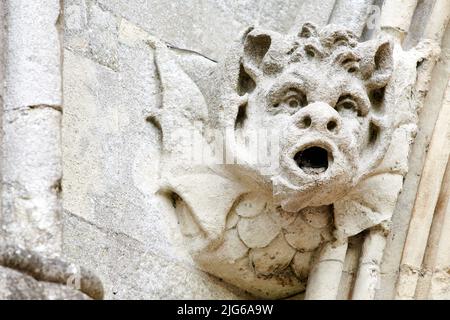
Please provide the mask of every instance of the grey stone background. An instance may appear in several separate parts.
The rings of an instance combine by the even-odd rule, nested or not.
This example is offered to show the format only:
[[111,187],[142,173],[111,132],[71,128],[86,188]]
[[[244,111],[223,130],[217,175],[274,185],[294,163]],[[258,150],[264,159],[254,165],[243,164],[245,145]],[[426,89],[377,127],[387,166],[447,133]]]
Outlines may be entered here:
[[[307,20],[323,25],[329,21],[346,25],[366,38],[372,33],[364,27],[368,4],[381,4],[383,1],[355,0],[322,1],[302,0],[200,0],[180,1],[142,0],[64,0],[63,121],[63,195],[64,245],[63,252],[66,258],[93,270],[99,275],[106,287],[106,299],[211,299],[248,298],[245,294],[197,270],[185,250],[173,211],[156,194],[155,182],[158,172],[158,132],[146,121],[150,108],[159,103],[159,89],[153,61],[153,51],[142,41],[149,36],[155,36],[176,47],[189,50],[173,50],[181,60],[203,67],[185,70],[201,83],[202,75],[214,62],[203,57],[218,61],[224,57],[228,45],[249,25],[257,25],[281,32],[287,32]],[[442,56],[433,74],[431,90],[426,103],[437,106],[421,113],[419,133],[411,155],[411,166],[393,223],[393,232],[389,239],[383,264],[381,289],[378,298],[392,298],[397,272],[409,219],[426,151],[449,72],[448,49],[450,45],[450,37],[447,29]],[[356,239],[350,249],[343,279],[353,276],[361,241]],[[421,15],[414,20],[413,31],[407,43],[412,46],[420,35]],[[427,0],[421,0],[419,4],[426,13]],[[345,297],[347,288],[343,283],[341,298]]]

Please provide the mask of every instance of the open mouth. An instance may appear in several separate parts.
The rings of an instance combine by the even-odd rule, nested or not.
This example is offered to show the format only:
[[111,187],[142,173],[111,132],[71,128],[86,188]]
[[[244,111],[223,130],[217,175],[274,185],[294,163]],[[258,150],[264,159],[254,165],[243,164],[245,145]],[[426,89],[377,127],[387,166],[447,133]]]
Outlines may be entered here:
[[313,146],[302,150],[296,153],[294,157],[294,160],[299,168],[301,168],[305,173],[310,174],[319,174],[324,172],[329,168],[329,163],[332,159],[332,155],[325,149],[317,146]]

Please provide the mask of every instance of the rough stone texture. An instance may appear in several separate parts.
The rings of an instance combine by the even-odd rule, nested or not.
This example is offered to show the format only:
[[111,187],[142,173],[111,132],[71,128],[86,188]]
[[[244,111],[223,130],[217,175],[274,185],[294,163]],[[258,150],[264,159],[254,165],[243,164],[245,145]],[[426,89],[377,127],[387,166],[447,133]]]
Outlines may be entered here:
[[[0,83],[3,84],[4,82],[5,60],[7,46],[5,41],[6,37],[6,8],[5,3],[3,0],[0,4],[0,15],[1,19],[0,28]],[[3,117],[4,85],[0,85],[0,122],[2,122]],[[3,134],[4,133],[0,132],[0,139],[4,140],[3,139]],[[2,148],[0,148],[0,156],[2,156]],[[2,211],[1,206],[1,200],[0,203],[0,212]],[[0,186],[0,192],[2,192],[2,186]],[[1,220],[1,214],[0,217]]]
[[29,276],[11,269],[0,267],[0,300],[81,300],[89,300],[89,297],[77,290],[67,287],[58,285],[48,282],[40,282]]
[[162,256],[160,252],[155,252],[151,246],[126,234],[112,230],[108,227],[98,226],[70,213],[66,212],[64,216],[65,227],[64,250],[67,256],[76,261],[80,261],[91,270],[99,275],[105,289],[106,299],[234,299],[247,296],[235,289],[226,286],[220,281],[169,257]]
[[[6,286],[0,289],[0,294],[4,294],[9,295],[12,291],[19,295],[23,294],[22,299],[85,299],[89,298],[98,299],[102,299],[104,294],[102,285],[99,280],[95,275],[83,268],[79,268],[60,259],[50,259],[34,252],[17,246],[8,245],[0,247],[0,268],[11,271],[6,272]],[[23,284],[31,287],[28,289],[19,287]]]
[[[61,83],[60,79],[61,73],[60,66],[59,37],[56,26],[59,15],[59,0],[21,1],[8,1],[8,14],[7,18],[8,24],[8,61],[6,73],[8,84],[8,97],[5,101],[6,110],[10,110],[42,105],[61,106]],[[32,11],[35,18],[31,20],[29,15]]]
[[341,25],[345,25],[348,29],[352,31],[359,36],[362,34],[367,18],[369,12],[368,7],[372,4],[373,0],[338,0],[335,7],[334,6],[333,14],[329,22],[330,23]]
[[[262,29],[250,30],[213,72],[209,89],[204,95],[176,62],[173,53],[159,40],[151,39],[150,43],[155,49],[155,58],[161,90],[161,104],[152,108],[152,119],[162,131],[160,193],[172,201],[194,260],[200,268],[259,297],[268,298],[282,298],[302,292],[305,285],[302,273],[310,273],[305,298],[310,299],[336,298],[347,249],[347,238],[390,221],[407,167],[407,157],[415,128],[417,105],[414,99],[417,61],[426,53],[418,49],[407,53],[384,38],[358,43],[358,35],[334,25],[318,28],[306,22],[297,33],[285,35]],[[266,131],[268,127],[277,134],[279,153],[273,153],[267,168],[256,147],[269,144],[267,135],[253,145],[247,141],[257,130]],[[211,158],[195,166],[191,165],[191,134],[207,149],[215,153]],[[375,241],[377,245],[365,244],[361,264],[374,260],[375,268],[380,264],[385,241]],[[371,279],[361,272],[355,297],[374,296],[378,273]],[[237,233],[242,243],[226,227],[226,219],[234,210],[238,214]],[[311,261],[309,256],[296,255],[296,251],[301,253],[312,251],[316,261],[310,265],[310,271],[300,270]],[[232,138],[224,141],[219,136],[225,132],[232,132]],[[245,258],[242,244],[249,247],[249,256]],[[233,162],[222,162],[231,155]],[[384,239],[384,230],[378,233]]]
[[393,218],[391,227],[393,231],[388,238],[385,253],[382,264],[382,279],[378,295],[379,299],[392,299],[395,294],[395,285],[406,235],[408,229],[410,216],[414,203],[428,146],[442,101],[443,94],[446,88],[446,84],[450,70],[449,50],[450,46],[450,33],[448,27],[443,40],[441,55],[431,77],[431,85],[423,107],[420,113],[418,127],[420,128],[411,149],[411,153],[409,159],[409,172],[405,178],[403,190],[399,197]]
[[59,0],[42,0],[38,1],[5,1],[7,32],[5,39],[7,50],[4,57],[6,62],[4,81],[5,85],[2,124],[2,212],[0,223],[5,241],[26,247],[51,256],[56,256],[60,253],[61,239],[61,227],[58,221],[61,207],[59,198],[61,173],[60,133],[61,111],[61,79],[59,35],[57,25],[59,13]]
[[[211,74],[217,68],[215,63],[202,55],[218,61],[229,72],[239,72],[239,66],[226,58],[229,45],[250,25],[296,35],[307,20],[323,26],[330,21],[339,22],[367,39],[376,33],[365,29],[366,6],[372,1],[239,1],[200,1],[167,3],[159,1],[83,0],[64,1],[64,94],[63,141],[64,175],[63,181],[65,228],[64,251],[67,258],[95,270],[104,282],[107,298],[244,298],[249,296],[223,283],[228,282],[239,286],[245,281],[253,286],[243,288],[263,297],[285,297],[304,290],[307,276],[314,262],[324,260],[318,269],[319,278],[339,287],[330,288],[331,297],[350,298],[357,271],[364,234],[350,240],[346,256],[338,255],[335,263],[302,248],[293,254],[293,248],[308,244],[307,250],[315,249],[323,239],[332,239],[329,231],[322,232],[321,238],[306,236],[321,226],[329,226],[328,219],[320,219],[322,209],[316,215],[305,212],[301,219],[273,211],[266,212],[256,200],[253,208],[233,201],[248,190],[222,181],[209,188],[231,191],[226,199],[220,199],[222,191],[210,193],[214,207],[222,216],[213,216],[195,195],[211,181],[211,172],[201,172],[201,178],[190,176],[172,183],[173,189],[162,188],[158,194],[160,143],[164,138],[178,152],[182,150],[175,135],[173,140],[159,130],[166,124],[157,121],[159,113],[154,111],[172,98],[177,108],[200,106],[205,102],[217,102],[217,95],[211,92]],[[379,298],[392,298],[396,280],[396,274],[409,219],[408,212],[414,201],[416,187],[421,170],[421,159],[436,118],[434,110],[439,107],[439,91],[449,74],[443,66],[449,61],[447,52],[438,64],[427,101],[420,117],[418,137],[410,159],[411,173],[407,177],[404,190],[396,209],[383,264],[381,285],[376,288]],[[352,194],[352,203],[340,203],[337,208],[365,213],[358,224],[353,224],[354,218],[336,220],[344,234],[355,234],[368,227],[389,219],[407,166],[405,157],[389,157],[380,170],[386,172],[396,171],[400,174],[385,181],[386,175],[360,186],[364,194]],[[232,262],[245,272],[223,271],[223,282],[199,272],[189,254],[189,240],[203,233],[207,234],[217,255],[194,257],[206,271],[231,268]],[[415,76],[414,72],[397,73],[394,83],[405,90],[399,95],[405,98],[398,103],[407,109],[412,90],[409,84]],[[445,297],[447,280],[444,266],[437,270],[432,282],[432,297]],[[406,154],[412,128],[404,125],[393,137],[397,153]],[[408,15],[418,17],[412,25],[416,29],[408,39],[408,50],[425,31],[417,27],[428,14],[408,10]],[[408,16],[397,19],[393,10],[383,17],[384,27],[409,26]],[[155,46],[155,37],[171,47],[171,53],[158,56],[145,42],[149,40]],[[342,272],[342,278],[320,276],[320,270]],[[415,58],[398,55],[396,61],[403,61],[415,69]],[[284,269],[290,260],[289,270],[275,279],[266,276]],[[177,98],[169,97],[161,91],[170,87],[177,91]],[[274,61],[265,61],[267,69],[276,68],[277,53],[273,52]],[[371,192],[384,183],[393,188],[380,193]],[[298,229],[290,230],[293,223],[309,231],[297,237]],[[195,217],[203,228],[192,222],[192,203],[197,204]],[[358,203],[383,203],[377,208],[359,207]],[[204,242],[192,241],[194,251],[204,248]],[[192,119],[201,119],[203,108],[198,108]],[[230,78],[225,78],[215,86],[221,89]],[[239,107],[244,99],[237,98],[232,104]],[[192,82],[188,85],[179,85],[187,79]],[[191,98],[198,92],[203,98]],[[267,256],[277,263],[267,263]],[[397,4],[391,0],[387,7]],[[259,220],[266,221],[258,228]],[[350,14],[355,9],[359,14]]]
[[[58,222],[59,208],[59,182],[61,169],[59,145],[60,141],[59,132],[55,131],[61,121],[61,112],[47,107],[37,108],[21,111],[20,115],[13,112],[5,113],[3,119],[9,124],[4,127],[4,143],[3,154],[6,159],[3,163],[3,196],[2,201],[3,213],[2,222],[3,231],[9,241],[14,241],[40,252],[47,252],[53,256],[60,251],[60,232],[61,226]],[[19,145],[27,146],[24,148],[18,148]]]
[[148,161],[156,157],[157,132],[146,120],[146,107],[157,103],[155,95],[158,89],[152,79],[154,75],[154,67],[151,58],[151,50],[139,48],[131,48],[125,45],[119,45],[121,56],[121,72],[117,73],[90,60],[66,50],[64,64],[65,116],[63,120],[63,138],[71,143],[63,144],[64,169],[63,186],[64,208],[68,211],[111,230],[123,232],[170,256],[176,256],[174,247],[169,245],[174,234],[170,228],[177,228],[175,219],[159,208],[154,195],[156,190],[152,185],[157,174],[158,164]]
[[323,26],[327,24],[332,14],[334,7],[336,3],[336,0],[327,0],[318,2],[313,0],[306,0],[302,1],[298,1],[301,5],[300,9],[296,15],[295,23],[293,25],[290,30],[292,33],[298,32],[303,24],[309,22],[319,26]]
[[[233,2],[214,5],[208,1],[196,5],[179,3],[174,3],[172,7],[165,4],[145,2],[134,5],[124,1],[64,1],[65,22],[64,35],[64,87],[63,148],[64,168],[63,187],[64,207],[67,211],[91,221],[105,229],[127,234],[140,241],[166,259],[181,262],[191,271],[192,261],[184,247],[176,218],[155,196],[158,165],[150,160],[158,157],[159,131],[145,120],[151,107],[159,104],[159,85],[156,80],[153,52],[144,42],[151,35],[157,34],[161,38],[179,47],[198,51],[215,59],[223,56],[229,43],[228,39],[234,39],[247,24],[258,23],[258,15],[262,24],[283,30],[289,29],[295,17],[297,2],[267,1],[261,3],[261,13],[252,10],[253,17],[248,15],[248,6]],[[174,50],[188,73],[202,87],[202,81],[207,81],[202,71],[216,64],[194,53],[178,50]],[[210,24],[211,16],[226,22]],[[169,23],[168,19],[176,19],[176,24]],[[203,12],[211,12],[207,17]],[[206,28],[213,32],[205,33]]]
[[[5,2],[0,2],[0,16],[2,19],[2,23],[0,23],[0,83],[4,83],[5,60],[6,50],[6,40],[5,42],[6,34],[6,22],[5,24],[6,13]],[[0,105],[3,113],[4,86],[2,85],[0,88]]]
[[61,148],[61,121],[62,115],[60,23],[60,0],[38,0],[32,1],[3,1],[0,10],[2,15],[1,44],[2,118],[2,151],[1,164],[2,188],[0,222],[0,299],[102,299],[103,289],[97,278],[86,270],[64,262],[61,258],[61,227],[60,218],[62,205],[60,200],[62,167]]
[[296,13],[301,11],[301,1],[287,1],[277,0],[265,1],[259,0],[255,2],[248,0],[240,1],[218,0],[210,1],[204,0],[187,2],[183,1],[175,1],[170,3],[153,0],[141,0],[132,5],[126,0],[71,0],[65,2],[66,28],[67,34],[66,45],[91,56],[94,60],[114,66],[117,61],[117,41],[118,23],[122,18],[138,26],[149,33],[155,35],[177,47],[198,51],[213,59],[219,59],[223,58],[230,40],[234,38],[249,25],[259,25],[283,32],[288,30],[296,17]]

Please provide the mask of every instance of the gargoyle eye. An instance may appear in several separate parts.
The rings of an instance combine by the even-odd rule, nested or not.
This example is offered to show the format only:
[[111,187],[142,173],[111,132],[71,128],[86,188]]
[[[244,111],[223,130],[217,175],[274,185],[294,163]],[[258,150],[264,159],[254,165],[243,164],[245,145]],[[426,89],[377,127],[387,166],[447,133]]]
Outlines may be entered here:
[[307,100],[306,96],[303,92],[296,90],[289,90],[284,99],[284,102],[288,107],[292,108],[296,108],[305,106],[307,104]]
[[290,98],[287,102],[288,106],[292,108],[297,108],[299,105],[300,104],[297,98],[293,97],[294,98]]
[[286,92],[278,96],[277,94],[278,98],[273,101],[272,107],[274,108],[278,108],[282,107],[282,109],[287,111],[296,109],[300,107],[303,107],[307,105],[307,100],[306,96],[303,92],[296,88],[292,88],[285,91],[283,92]]
[[352,109],[356,107],[356,103],[355,102],[351,100],[348,100],[341,103],[341,105],[346,109]]
[[337,112],[338,111],[345,110],[352,110],[358,112],[358,105],[356,101],[353,97],[349,95],[345,95],[340,97],[336,105]]

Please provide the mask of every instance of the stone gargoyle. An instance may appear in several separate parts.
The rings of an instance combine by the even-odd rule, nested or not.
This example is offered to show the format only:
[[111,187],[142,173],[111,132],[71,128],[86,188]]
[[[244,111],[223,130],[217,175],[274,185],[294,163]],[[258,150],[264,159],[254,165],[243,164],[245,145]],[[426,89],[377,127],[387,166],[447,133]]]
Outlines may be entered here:
[[177,62],[170,50],[159,41],[151,41],[161,86],[161,103],[149,118],[161,131],[161,154],[160,193],[170,199],[193,258],[199,268],[258,297],[267,298],[283,298],[305,291],[312,270],[320,259],[320,253],[326,244],[338,246],[350,237],[372,228],[387,230],[406,171],[409,146],[416,130],[417,108],[413,98],[416,75],[416,59],[388,39],[379,38],[361,43],[355,35],[337,26],[329,25],[320,29],[307,22],[297,34],[282,35],[275,32],[251,28],[233,45],[226,59],[217,64],[200,89]]

